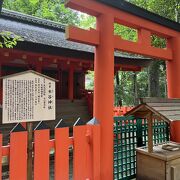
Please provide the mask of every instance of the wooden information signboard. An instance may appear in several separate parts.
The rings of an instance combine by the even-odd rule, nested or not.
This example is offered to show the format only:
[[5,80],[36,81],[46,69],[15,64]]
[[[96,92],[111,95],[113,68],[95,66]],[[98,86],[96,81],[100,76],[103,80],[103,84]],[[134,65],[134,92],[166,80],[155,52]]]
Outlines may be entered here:
[[55,120],[55,84],[56,80],[47,76],[31,70],[19,73],[3,77],[2,76],[3,82],[3,117],[2,122],[3,124],[10,123],[16,123],[27,122],[28,142],[28,150],[27,175],[27,180],[33,180],[32,166],[32,162],[33,147],[32,143],[33,137],[33,129],[32,122],[36,121],[51,120]]
[[48,120],[55,120],[55,80],[49,77],[36,72],[31,70],[20,73],[15,74],[8,76],[3,77],[3,118],[2,123],[11,123],[28,122]]

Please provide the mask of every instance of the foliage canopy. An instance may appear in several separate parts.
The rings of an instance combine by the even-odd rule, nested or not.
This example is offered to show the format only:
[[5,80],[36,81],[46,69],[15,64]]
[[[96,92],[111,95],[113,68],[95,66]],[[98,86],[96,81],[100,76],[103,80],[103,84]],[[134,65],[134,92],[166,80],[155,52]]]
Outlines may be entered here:
[[[150,67],[138,73],[132,72],[120,72],[116,74],[115,83],[115,104],[118,104],[119,99],[123,100],[123,105],[133,105],[135,102],[135,98],[149,96],[153,96],[157,95],[162,97],[166,96],[166,67],[164,62],[158,61],[154,61],[150,66]],[[63,24],[72,24],[80,26],[87,29],[96,25],[95,18],[69,9],[64,7],[64,0],[4,0],[4,7],[8,9],[18,11],[27,14],[54,21],[59,22]],[[180,22],[180,0],[128,0],[129,2],[165,17],[175,21]],[[132,41],[137,41],[137,30],[126,27],[121,25],[115,24],[114,29],[115,33],[125,39]],[[152,44],[153,46],[162,48],[166,47],[166,43],[165,39],[160,38],[152,34]],[[4,46],[11,47],[17,44],[15,41],[9,42],[10,38],[3,33],[0,35],[4,38],[4,43],[0,42],[0,47]],[[89,89],[93,89],[93,73],[89,72],[87,76],[88,82],[89,82],[88,87]],[[19,36],[15,36],[15,40],[18,40]]]

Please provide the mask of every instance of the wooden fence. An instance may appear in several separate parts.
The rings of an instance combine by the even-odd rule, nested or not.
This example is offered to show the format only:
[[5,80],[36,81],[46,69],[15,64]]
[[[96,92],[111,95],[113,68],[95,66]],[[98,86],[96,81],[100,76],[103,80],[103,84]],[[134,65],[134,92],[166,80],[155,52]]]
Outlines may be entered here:
[[131,106],[127,107],[129,106],[123,106],[121,107],[114,107],[114,116],[122,116],[135,107]]
[[[54,133],[54,139],[50,139],[50,129],[45,129],[35,130],[34,133],[33,152],[34,156],[33,167],[34,176],[34,180],[49,180],[50,163],[50,152],[53,152],[54,162],[54,180],[69,180],[69,150],[71,147],[73,154],[73,180],[100,180],[100,125],[85,125],[83,126],[77,126],[73,127],[73,136],[69,138],[69,128],[55,128]],[[2,160],[4,156],[8,156],[9,176],[9,180],[27,180],[27,143],[28,145],[27,131],[21,131],[19,132],[12,132],[10,135],[10,144],[7,146],[2,146],[2,135],[0,135],[0,157]],[[0,176],[2,180],[2,161],[0,161]]]
[[[93,115],[93,101],[94,91],[92,90],[81,90],[82,95],[86,97],[88,108],[89,113],[92,117]],[[114,116],[122,116],[135,107],[131,106],[114,106],[113,113],[114,111]]]

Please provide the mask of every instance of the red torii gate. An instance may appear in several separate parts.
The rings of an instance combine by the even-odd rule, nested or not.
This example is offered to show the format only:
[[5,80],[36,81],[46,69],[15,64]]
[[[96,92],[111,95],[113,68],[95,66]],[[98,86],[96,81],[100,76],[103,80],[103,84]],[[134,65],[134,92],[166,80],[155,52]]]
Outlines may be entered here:
[[[66,30],[67,39],[74,41],[96,46],[95,55],[95,61],[94,65],[95,71],[94,105],[94,116],[100,121],[101,127],[101,146],[100,179],[105,180],[109,180],[113,179],[113,102],[114,98],[113,95],[114,63],[114,50],[117,50],[140,54],[160,59],[167,60],[168,93],[169,98],[180,98],[180,34],[179,30],[174,29],[165,25],[148,20],[144,18],[113,7],[106,4],[113,4],[118,5],[124,1],[117,2],[116,0],[111,0],[111,3],[106,0],[68,0],[65,4],[69,7],[96,17],[97,23],[96,29],[85,30],[75,27],[69,26]],[[138,33],[138,42],[132,42],[122,39],[118,36],[114,35],[114,23],[116,23],[137,29]],[[167,45],[166,49],[163,49],[152,47],[151,42],[151,35],[154,34],[167,39]],[[180,128],[180,121],[177,121],[178,125],[174,126],[176,133]],[[174,140],[180,141],[180,135],[175,133]],[[98,1],[100,1],[107,3],[105,4]]]

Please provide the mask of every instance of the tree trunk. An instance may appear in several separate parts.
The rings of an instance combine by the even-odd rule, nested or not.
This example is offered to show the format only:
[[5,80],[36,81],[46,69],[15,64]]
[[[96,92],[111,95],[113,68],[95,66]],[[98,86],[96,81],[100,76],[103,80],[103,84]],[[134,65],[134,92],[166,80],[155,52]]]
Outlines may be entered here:
[[117,71],[115,76],[116,78],[116,85],[119,86],[120,84],[119,76],[119,72]]
[[3,4],[3,0],[1,0],[0,3],[0,15],[1,13]]
[[134,97],[133,95],[134,100],[133,101],[135,106],[138,105],[138,95],[137,82],[137,74],[135,71],[133,74],[133,91]]
[[148,94],[149,97],[159,97],[160,95],[160,91],[159,76],[159,62],[157,61],[153,61],[155,62],[152,62],[148,69],[148,75],[149,79]]
[[119,72],[117,71],[115,76],[116,82],[116,92],[117,90],[116,94],[117,92],[116,97],[116,105],[118,106],[122,106],[122,101],[120,97],[121,97],[121,94],[119,94],[120,92],[120,85]]

